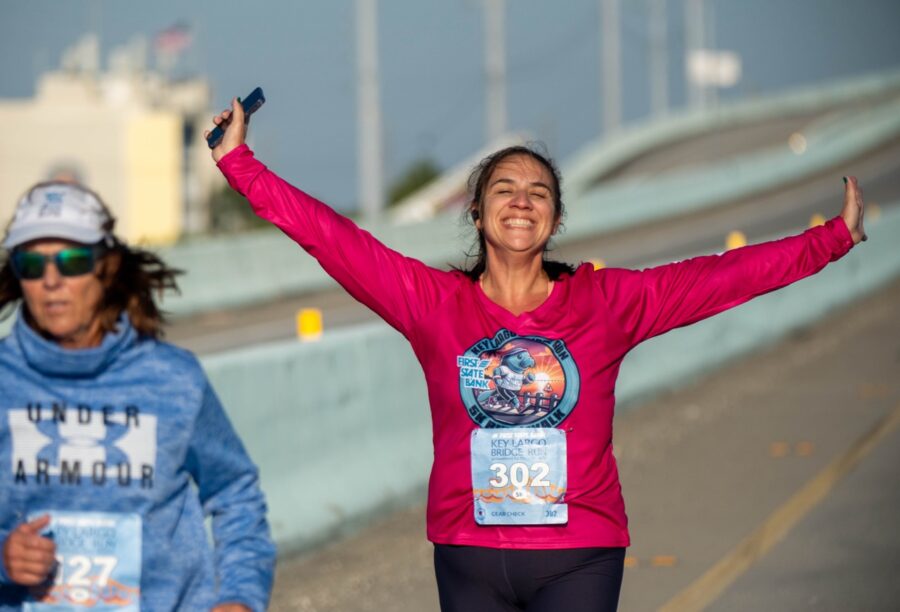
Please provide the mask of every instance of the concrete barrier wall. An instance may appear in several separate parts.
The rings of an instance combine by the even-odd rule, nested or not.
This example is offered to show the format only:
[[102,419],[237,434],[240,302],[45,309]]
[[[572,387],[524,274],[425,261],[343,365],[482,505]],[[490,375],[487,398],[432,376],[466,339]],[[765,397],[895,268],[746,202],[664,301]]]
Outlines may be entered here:
[[304,344],[296,342],[267,345],[204,359],[204,365],[232,420],[261,471],[275,539],[290,548],[307,547],[373,513],[405,504],[425,486],[432,455],[430,417],[422,372],[405,338],[384,323],[377,323],[327,333],[320,342]]
[[[808,151],[802,156],[793,155],[786,146],[650,181],[634,182],[589,189],[593,176],[628,159],[640,151],[730,123],[744,123],[792,113],[813,111],[851,100],[860,101],[883,97],[900,89],[900,73],[890,72],[756,100],[702,115],[677,116],[631,131],[575,157],[573,163],[562,165],[568,208],[567,230],[556,239],[561,243],[594,234],[704,207],[787,184],[851,158],[900,134],[900,107],[892,103],[879,110],[851,115],[847,120],[808,134]],[[334,285],[318,266],[277,230],[261,230],[253,234],[202,240],[161,250],[161,255],[170,263],[189,272],[182,282],[182,295],[166,298],[166,308],[177,315],[240,306]],[[367,228],[391,247],[435,266],[459,261],[473,238],[461,224],[457,213],[412,226],[373,225]]]
[[[318,343],[278,343],[206,358],[204,364],[262,474],[276,540],[288,549],[312,545],[364,517],[402,503],[423,489],[432,457],[429,409],[421,370],[404,338],[383,323],[329,332]],[[868,222],[870,241],[818,275],[703,322],[644,343],[625,359],[616,392],[622,405],[667,387],[688,381],[726,361],[811,322],[837,306],[856,299],[900,274],[900,204],[885,208],[880,219]]]
[[[714,207],[723,203],[792,184],[807,176],[815,175],[839,165],[900,136],[900,100],[896,100],[859,114],[853,113],[825,124],[815,131],[806,134],[806,149],[801,155],[793,152],[786,146],[746,155],[690,170],[664,175],[649,181],[631,181],[602,186],[569,203],[565,235],[568,239],[585,238],[602,231],[612,231],[671,216]],[[841,193],[840,174],[835,174],[835,193],[838,198]],[[866,177],[860,177],[864,187]]]
[[597,178],[620,166],[623,161],[630,159],[644,151],[664,146],[685,138],[715,131],[722,128],[751,124],[772,117],[785,117],[821,111],[850,102],[877,99],[895,92],[900,85],[900,71],[889,71],[855,78],[810,86],[771,96],[743,101],[704,111],[677,110],[665,117],[628,127],[615,138],[599,146],[594,142],[574,155],[564,166],[567,188],[574,194],[580,194],[588,190]]

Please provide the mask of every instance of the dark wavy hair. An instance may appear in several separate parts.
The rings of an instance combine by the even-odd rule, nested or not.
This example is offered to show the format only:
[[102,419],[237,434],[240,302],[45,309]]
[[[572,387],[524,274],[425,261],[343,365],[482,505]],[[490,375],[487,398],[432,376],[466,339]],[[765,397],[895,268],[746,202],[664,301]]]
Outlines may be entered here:
[[[116,237],[113,232],[116,221],[103,201],[97,194],[82,186],[76,187],[92,194],[105,209],[109,219],[102,228],[109,238],[100,243],[102,252],[98,276],[104,287],[104,294],[99,310],[100,325],[104,334],[116,331],[116,324],[121,314],[126,313],[138,334],[143,337],[158,338],[163,336],[162,326],[166,321],[166,313],[158,306],[157,301],[167,289],[178,292],[176,278],[182,271],[168,266],[155,254],[146,250],[129,246]],[[23,297],[20,283],[13,269],[11,260],[8,256],[0,269],[0,319],[5,319],[14,311],[14,307]],[[55,184],[51,182],[35,185],[31,190]]]
[[[562,220],[566,214],[561,194],[561,175],[553,160],[543,151],[543,147],[534,143],[524,145],[515,145],[496,151],[482,160],[472,171],[468,180],[469,205],[465,212],[465,221],[473,225],[483,213],[485,192],[492,174],[498,165],[507,158],[514,156],[527,156],[542,165],[552,177],[552,191],[556,220]],[[484,234],[481,230],[477,230],[477,239],[467,254],[467,266],[454,268],[477,281],[486,269],[486,246]],[[575,268],[568,263],[550,260],[544,257],[543,268],[551,280],[558,280],[562,275],[574,273]],[[543,247],[545,255],[549,250],[549,243]],[[468,265],[471,260],[475,261]]]

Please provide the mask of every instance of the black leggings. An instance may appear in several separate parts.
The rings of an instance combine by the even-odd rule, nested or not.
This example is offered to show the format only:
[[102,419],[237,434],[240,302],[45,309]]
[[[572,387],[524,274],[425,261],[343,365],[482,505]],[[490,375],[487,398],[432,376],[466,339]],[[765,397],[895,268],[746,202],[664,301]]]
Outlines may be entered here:
[[614,612],[617,608],[623,573],[625,548],[588,548],[545,550],[510,550],[479,547],[439,545],[435,546],[434,563],[442,612],[557,612]]

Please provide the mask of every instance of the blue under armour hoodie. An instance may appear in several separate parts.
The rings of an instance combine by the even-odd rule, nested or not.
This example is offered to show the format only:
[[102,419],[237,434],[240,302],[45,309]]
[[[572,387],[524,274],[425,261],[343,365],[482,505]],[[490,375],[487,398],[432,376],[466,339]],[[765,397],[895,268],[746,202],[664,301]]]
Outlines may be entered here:
[[[24,323],[21,312],[11,334],[0,342],[0,544],[22,522],[50,513],[52,521],[45,534],[56,542],[58,562],[54,582],[36,593],[12,583],[0,562],[0,610],[139,610],[146,611],[207,610],[221,602],[239,602],[259,611],[267,607],[273,577],[275,550],[269,534],[264,497],[258,486],[258,474],[194,355],[166,343],[139,337],[125,316],[96,349],[68,350],[42,338]],[[214,550],[209,545],[203,517],[211,517]]]

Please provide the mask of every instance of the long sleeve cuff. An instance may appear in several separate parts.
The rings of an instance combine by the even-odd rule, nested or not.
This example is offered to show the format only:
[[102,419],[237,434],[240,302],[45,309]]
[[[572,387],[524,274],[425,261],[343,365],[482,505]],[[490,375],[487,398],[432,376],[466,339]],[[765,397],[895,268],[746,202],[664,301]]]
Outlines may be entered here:
[[217,165],[232,188],[236,191],[246,196],[253,181],[259,174],[266,170],[266,166],[256,158],[253,152],[246,144],[242,144],[228,153],[220,159]]
[[853,248],[854,244],[852,237],[848,228],[842,217],[838,215],[825,223],[824,228],[829,233],[832,238],[832,254],[831,261],[835,261],[843,256]]

